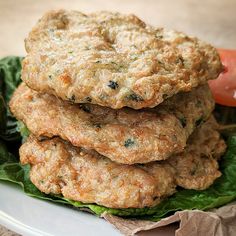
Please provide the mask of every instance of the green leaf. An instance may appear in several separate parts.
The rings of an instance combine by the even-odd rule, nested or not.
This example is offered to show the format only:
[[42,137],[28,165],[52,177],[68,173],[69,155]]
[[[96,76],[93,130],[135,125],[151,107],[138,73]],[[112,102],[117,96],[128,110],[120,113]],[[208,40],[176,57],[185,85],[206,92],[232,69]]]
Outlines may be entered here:
[[22,143],[24,143],[26,139],[27,139],[30,134],[30,131],[29,130],[23,122],[19,121],[17,123],[17,131],[21,133],[20,134],[22,138]]
[[12,94],[20,83],[21,81],[21,62],[23,58],[19,57],[12,56],[10,57],[6,57],[0,60],[0,92],[6,101],[8,103]]
[[5,132],[7,119],[6,114],[7,110],[4,98],[0,95],[0,134]]
[[5,163],[16,162],[17,162],[17,158],[16,160],[15,156],[8,152],[7,148],[4,142],[0,140],[0,165]]
[[1,138],[8,141],[13,141],[20,140],[21,138],[19,133],[17,129],[16,119],[12,116],[8,107],[8,103],[12,94],[18,85],[20,84],[21,80],[20,73],[21,75],[21,62],[22,58],[18,57],[6,57],[0,60],[0,138]]

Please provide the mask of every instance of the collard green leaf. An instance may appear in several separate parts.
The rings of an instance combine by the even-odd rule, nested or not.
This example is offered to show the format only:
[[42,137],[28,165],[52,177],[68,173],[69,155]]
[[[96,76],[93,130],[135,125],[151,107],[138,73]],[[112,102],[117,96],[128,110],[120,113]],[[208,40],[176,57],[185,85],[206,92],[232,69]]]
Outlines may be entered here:
[[20,57],[10,56],[12,57],[6,57],[0,60],[0,92],[6,101],[8,103],[12,94],[20,83],[21,81],[21,64],[22,58]]
[[6,57],[0,60],[0,117],[0,138],[5,140],[8,141],[14,141],[19,140],[22,138],[17,130],[17,123],[16,119],[12,116],[8,107],[8,103],[12,94],[19,84],[20,84],[21,80],[20,76],[21,70],[21,62],[22,58],[18,57]]
[[6,114],[7,110],[5,102],[3,97],[0,94],[0,134],[4,133],[5,132],[7,119]]
[[27,139],[30,134],[30,132],[24,123],[20,121],[18,121],[17,124],[17,130],[20,134],[22,138],[22,143],[24,143],[26,139]]
[[1,165],[5,163],[17,162],[17,158],[12,154],[9,152],[8,151],[6,146],[4,142],[5,141],[1,141],[0,139],[0,165]]

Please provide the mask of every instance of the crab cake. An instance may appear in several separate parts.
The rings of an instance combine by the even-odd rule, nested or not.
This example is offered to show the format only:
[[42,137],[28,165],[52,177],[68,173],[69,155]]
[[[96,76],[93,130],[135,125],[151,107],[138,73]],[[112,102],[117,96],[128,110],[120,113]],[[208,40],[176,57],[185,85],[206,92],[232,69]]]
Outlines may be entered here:
[[208,188],[214,181],[217,178],[222,175],[218,169],[218,164],[217,159],[224,153],[226,149],[226,145],[223,139],[221,139],[218,130],[217,132],[218,126],[213,116],[209,120],[198,129],[197,128],[193,135],[189,137],[187,149],[182,153],[173,156],[168,159],[168,163],[175,169],[176,184],[186,189],[193,189],[202,190]]
[[69,11],[61,10],[47,12],[38,22],[25,41],[27,55],[23,62],[22,78],[32,89],[46,93],[53,94],[63,99],[78,103],[91,103],[118,109],[125,106],[137,109],[148,107],[155,107],[165,99],[182,91],[189,91],[193,88],[205,83],[210,79],[216,79],[223,68],[216,49],[196,38],[190,37],[182,33],[160,28],[154,28],[147,25],[134,15],[123,15],[118,13],[102,12],[86,15],[76,11]]
[[[40,141],[32,136],[24,143],[20,149],[20,157],[22,164],[31,164],[30,178],[39,190],[48,194],[60,194],[69,199],[86,203],[96,203],[105,206],[115,208],[137,208],[150,207],[156,205],[163,199],[173,194],[177,184],[185,188],[198,189],[207,189],[220,175],[218,168],[217,160],[213,158],[224,152],[225,148],[225,144],[220,138],[211,121],[206,121],[192,136],[189,141],[188,145],[183,153],[171,157],[170,160],[149,163],[142,165],[125,165],[114,162],[107,158],[93,151],[89,151],[82,148],[72,146],[71,144],[59,138],[54,138],[46,140]],[[198,139],[203,136],[202,140]]]
[[85,150],[78,147],[74,147],[69,143],[58,138],[54,138],[40,142],[31,137],[23,145],[20,149],[20,157],[23,164],[31,163],[30,179],[40,191],[49,194],[60,194],[69,199],[86,203],[96,203],[105,206],[115,208],[141,208],[158,204],[163,197],[173,194],[175,190],[173,174],[169,165],[156,165],[156,173],[154,174],[148,172],[139,167],[120,164],[111,161],[95,152]]
[[208,118],[214,107],[214,102],[208,86],[202,86],[197,88],[190,92],[175,95],[156,108],[136,111],[136,110],[125,108],[118,110],[113,109],[90,104],[73,105],[52,95],[45,94],[41,94],[28,88],[25,84],[21,84],[14,94],[11,100],[10,105],[11,110],[18,119],[24,122],[29,129],[36,137],[43,136],[49,137],[58,136],[76,146],[94,150],[116,162],[125,164],[146,163],[151,161],[167,159],[171,155],[182,151],[186,145],[186,141],[197,125]]

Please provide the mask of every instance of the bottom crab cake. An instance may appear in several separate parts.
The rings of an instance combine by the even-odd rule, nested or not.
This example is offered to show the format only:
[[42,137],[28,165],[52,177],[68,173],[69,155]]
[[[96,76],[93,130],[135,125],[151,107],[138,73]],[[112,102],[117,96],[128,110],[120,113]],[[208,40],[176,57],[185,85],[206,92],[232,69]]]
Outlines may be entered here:
[[20,150],[21,161],[23,164],[30,163],[32,166],[30,177],[31,181],[43,192],[49,194],[63,194],[66,198],[87,203],[95,203],[109,207],[117,208],[140,207],[151,206],[158,203],[162,197],[170,195],[175,192],[175,187],[172,170],[169,165],[156,165],[156,175],[137,166],[132,166],[115,163],[93,151],[84,150],[83,148],[75,147],[59,138],[54,138],[40,142],[32,137],[30,137]]
[[159,203],[163,199],[173,194],[176,190],[177,185],[187,188],[196,189],[205,189],[211,185],[221,174],[218,168],[217,158],[225,151],[225,145],[219,134],[216,130],[216,124],[213,118],[204,124],[196,131],[192,135],[186,149],[180,154],[172,156],[169,160],[149,163],[145,164],[127,165],[116,163],[94,151],[90,151],[79,147],[74,147],[69,143],[57,137],[39,141],[31,135],[20,149],[20,157],[22,164],[31,164],[30,178],[36,187],[43,192],[49,194],[60,194],[69,199],[86,203],[94,203],[113,208],[140,208],[153,206]]

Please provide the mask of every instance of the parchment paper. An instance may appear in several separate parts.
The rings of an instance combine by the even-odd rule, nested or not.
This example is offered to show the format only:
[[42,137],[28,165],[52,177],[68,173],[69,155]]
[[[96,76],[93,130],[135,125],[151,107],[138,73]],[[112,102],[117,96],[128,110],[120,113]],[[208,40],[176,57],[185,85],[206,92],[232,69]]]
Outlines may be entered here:
[[175,214],[169,217],[163,219],[158,222],[145,221],[141,220],[128,220],[124,219],[104,213],[102,217],[112,224],[124,235],[133,235],[141,231],[145,231],[150,230],[156,228],[160,228],[164,226],[169,225],[176,222],[179,222],[179,227],[174,234],[177,236],[221,236],[236,236],[236,202],[223,206],[223,207],[206,212],[198,210],[194,210],[190,211],[188,210],[176,212]]

